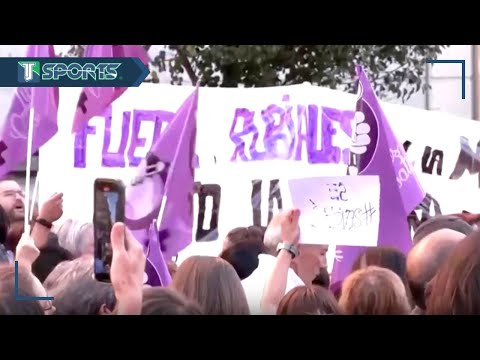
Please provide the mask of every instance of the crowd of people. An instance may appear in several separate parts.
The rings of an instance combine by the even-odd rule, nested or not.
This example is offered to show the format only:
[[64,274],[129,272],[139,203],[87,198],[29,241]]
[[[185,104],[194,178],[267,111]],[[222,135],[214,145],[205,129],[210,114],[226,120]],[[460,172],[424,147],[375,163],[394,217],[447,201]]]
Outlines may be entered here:
[[[117,223],[112,227],[111,240],[113,255],[110,273],[111,282],[96,282],[93,272],[94,233],[92,224],[69,220],[61,223],[63,194],[55,194],[39,207],[34,207],[29,234],[24,233],[25,201],[22,188],[13,178],[0,180],[0,315],[102,315],[114,314],[123,315],[377,315],[480,315],[480,244],[479,217],[469,214],[435,216],[425,221],[416,229],[411,251],[405,254],[393,248],[371,247],[359,256],[353,265],[349,276],[340,284],[330,284],[326,258],[328,246],[299,244],[299,209],[284,211],[274,216],[267,228],[255,227],[239,227],[229,232],[223,242],[223,249],[219,256],[191,256],[178,265],[170,261],[168,267],[173,280],[169,287],[150,287],[145,284],[144,274],[146,259],[143,247],[123,224]],[[18,297],[43,297],[41,300],[18,300]],[[18,266],[18,293],[15,288],[16,261]]]

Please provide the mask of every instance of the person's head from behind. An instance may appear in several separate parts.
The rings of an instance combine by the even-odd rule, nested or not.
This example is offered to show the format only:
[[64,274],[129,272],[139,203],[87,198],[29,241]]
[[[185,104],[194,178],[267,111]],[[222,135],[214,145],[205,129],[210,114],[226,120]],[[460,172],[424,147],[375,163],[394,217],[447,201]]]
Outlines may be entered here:
[[12,177],[6,177],[0,181],[0,205],[5,211],[11,223],[17,222],[21,222],[24,220],[25,212],[25,201],[24,194],[23,190],[16,180]]
[[435,276],[427,286],[426,293],[426,313],[429,315],[480,315],[480,232],[475,232],[459,242],[442,263]]
[[407,257],[407,275],[409,287],[416,306],[422,310],[426,310],[425,297],[425,292],[427,285],[434,276],[449,254],[454,250],[458,243],[464,239],[465,235],[459,232],[449,229],[441,229],[427,235],[411,249]]
[[330,276],[327,269],[325,268],[321,268],[319,272],[315,277],[312,282],[312,285],[314,285],[322,287],[328,289],[330,288]]
[[421,241],[429,235],[437,231],[444,229],[449,229],[455,231],[464,235],[468,235],[474,232],[474,227],[460,217],[453,215],[440,215],[431,218],[422,223],[416,230],[413,239],[414,244],[415,244]]
[[240,278],[242,280],[251,275],[259,265],[258,255],[264,252],[264,247],[263,242],[252,241],[250,242],[241,242],[231,246],[224,250],[220,255],[220,257],[232,265]]
[[217,257],[205,256],[192,256],[183,261],[179,267],[172,282],[171,287],[188,298],[198,303],[205,315],[249,315],[249,310],[247,300],[240,279],[232,266],[224,260]]
[[371,266],[375,266],[388,269],[392,271],[400,277],[406,286],[408,286],[406,271],[406,255],[397,249],[389,247],[369,247],[358,257],[352,266],[352,272]]
[[203,315],[199,305],[192,300],[187,299],[184,295],[178,293],[172,289],[160,287],[152,287],[143,289],[143,294],[142,315]]
[[15,265],[3,264],[0,267],[0,315],[39,315],[50,314],[53,310],[52,304],[50,300],[25,300],[19,301],[16,297],[46,297],[47,293],[39,281],[28,269],[18,266],[18,294],[15,293]]
[[300,286],[292,289],[282,298],[277,309],[277,315],[327,315],[340,314],[340,312],[337,301],[331,292],[323,287],[315,286]]
[[[292,267],[305,284],[310,284],[318,273],[319,273],[321,268],[326,268],[327,264],[326,255],[328,251],[328,245],[298,244],[299,255],[292,261]],[[264,242],[267,253],[276,257],[277,254],[277,246],[282,242],[281,233],[281,223],[283,219],[288,213],[288,211],[283,211],[273,217],[265,231]],[[298,229],[298,236],[300,236],[300,229]]]
[[230,247],[242,243],[246,243],[244,242],[263,244],[263,239],[265,231],[262,227],[256,226],[250,226],[248,227],[238,227],[231,230],[224,239],[222,251],[224,251]]
[[50,274],[45,281],[44,285],[47,290],[49,295],[55,297],[53,302],[56,309],[56,314],[63,315],[94,315],[109,314],[114,310],[116,303],[114,291],[110,283],[104,283],[95,280],[93,276],[93,258],[87,255],[71,261],[67,261],[59,264]]
[[340,297],[339,304],[342,313],[349,315],[406,315],[410,313],[411,309],[404,284],[398,275],[389,269],[371,266],[366,268],[358,270],[350,274],[344,281],[342,287],[342,292]]
[[94,248],[94,237],[93,224],[69,219],[64,222],[57,231],[58,241],[59,245],[67,250],[76,258],[86,254],[93,254]]

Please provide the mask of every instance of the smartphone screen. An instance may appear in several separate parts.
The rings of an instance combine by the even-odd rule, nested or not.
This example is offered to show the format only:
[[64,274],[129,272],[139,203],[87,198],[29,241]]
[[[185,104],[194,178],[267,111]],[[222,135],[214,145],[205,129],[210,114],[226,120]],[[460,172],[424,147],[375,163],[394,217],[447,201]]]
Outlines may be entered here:
[[95,248],[94,271],[96,280],[106,282],[110,282],[110,270],[112,259],[112,249],[110,241],[110,236],[113,224],[117,222],[124,222],[125,204],[125,188],[122,182],[118,180],[108,179],[96,179],[94,185],[94,214],[93,218],[95,242],[94,244]]

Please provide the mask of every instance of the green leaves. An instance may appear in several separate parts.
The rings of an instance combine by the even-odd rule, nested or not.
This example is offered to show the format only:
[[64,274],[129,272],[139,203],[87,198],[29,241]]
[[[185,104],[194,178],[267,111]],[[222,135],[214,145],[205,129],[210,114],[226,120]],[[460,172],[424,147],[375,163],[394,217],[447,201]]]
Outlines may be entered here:
[[[169,49],[175,51],[166,59],[165,49],[152,59],[152,65],[158,73],[169,70],[172,84],[181,85],[186,77],[195,85],[198,81],[203,86],[237,87],[241,84],[246,87],[277,86],[303,83],[307,81],[317,85],[354,91],[355,82],[355,64],[363,65],[380,97],[395,96],[405,101],[414,93],[425,87],[423,79],[427,59],[435,59],[449,45],[227,45],[168,45]],[[82,53],[83,47],[74,44],[70,56],[75,53]],[[147,48],[152,45],[143,45]]]

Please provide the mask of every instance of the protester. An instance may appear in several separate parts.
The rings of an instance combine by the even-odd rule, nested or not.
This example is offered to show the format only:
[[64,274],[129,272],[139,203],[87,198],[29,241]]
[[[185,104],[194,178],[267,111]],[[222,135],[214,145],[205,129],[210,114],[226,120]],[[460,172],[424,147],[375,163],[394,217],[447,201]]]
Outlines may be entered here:
[[49,240],[47,246],[41,249],[38,257],[32,265],[32,271],[35,276],[42,282],[47,278],[50,273],[54,270],[59,263],[69,260],[73,260],[73,255],[67,250],[61,247],[58,243],[55,233],[49,233]]
[[471,234],[459,242],[442,263],[435,276],[426,288],[426,315],[480,315],[480,300],[480,231]]
[[44,286],[49,295],[54,297],[53,304],[56,309],[55,315],[105,315],[110,314],[114,311],[116,304],[115,294],[111,284],[96,281],[93,276],[93,256],[86,256],[70,261],[65,261],[63,266],[59,267],[58,274],[50,274],[46,281],[44,282]]
[[257,243],[259,246],[264,244],[263,243],[264,236],[266,229],[258,226],[252,226],[248,227],[239,227],[232,230],[228,233],[224,240],[223,245],[223,251],[234,245],[246,242],[250,242]]
[[155,288],[148,288],[144,289],[143,298],[142,315],[201,315],[203,314],[198,304],[173,290],[168,288],[163,288],[157,287]]
[[410,313],[411,309],[404,284],[400,277],[391,270],[374,266],[370,266],[354,272],[347,277],[343,283],[341,296],[339,301],[339,305],[342,313],[349,315],[406,315]]
[[[291,242],[298,243],[298,238],[294,239],[282,239],[282,225],[286,222],[291,223],[293,215],[291,211],[284,211],[273,217],[266,230],[264,237],[264,244],[267,253],[258,255],[258,267],[254,270],[252,274],[242,281],[243,288],[247,297],[249,307],[252,314],[260,314],[265,312],[274,314],[281,299],[286,293],[295,287],[305,285],[299,277],[292,268],[292,257],[284,255],[285,251],[278,248],[283,246],[282,242],[286,244]],[[272,295],[272,299],[268,299],[266,305],[267,309],[262,309],[262,297],[266,293],[269,286],[278,290]],[[280,265],[285,274],[278,275],[282,285],[276,286],[276,280],[268,280]],[[298,222],[294,230],[289,229],[292,233],[286,236],[299,236]],[[279,259],[282,259],[282,265],[278,264]],[[296,251],[298,256],[298,249],[295,247],[293,251]],[[281,255],[279,258],[277,254]]]
[[7,240],[10,226],[10,222],[6,212],[1,205],[0,207],[0,263],[9,263],[13,262],[14,256],[12,251],[6,249],[6,244]]
[[171,285],[173,289],[199,304],[204,314],[209,315],[246,315],[250,314],[246,297],[240,279],[231,265],[222,259],[216,257],[206,256],[192,256],[184,261],[179,267]]
[[328,289],[330,288],[330,276],[327,269],[325,268],[321,268],[319,272],[314,279],[313,278],[312,285],[314,285],[319,286]]
[[408,298],[411,299],[411,296],[407,276],[406,256],[400,251],[394,248],[386,247],[371,247],[366,250],[357,258],[352,267],[352,272],[371,266],[377,266],[383,268],[389,269],[399,276],[403,283],[404,283]]
[[468,222],[464,221],[461,217],[454,215],[442,215],[433,217],[421,224],[416,230],[413,239],[414,245],[430,234],[438,230],[445,229],[450,229],[457,232],[462,234],[467,235],[471,234],[474,230],[472,226]]
[[68,219],[59,227],[57,233],[59,245],[70,252],[75,258],[79,257],[85,254],[93,254],[94,248],[94,241],[93,224],[81,222],[76,220]]
[[220,257],[232,265],[242,281],[247,278],[258,268],[259,262],[259,255],[265,253],[265,248],[263,244],[263,238],[261,242],[249,240],[237,243],[226,248],[220,255]]
[[413,300],[416,306],[412,314],[417,315],[423,315],[426,309],[425,298],[425,293],[427,285],[437,272],[444,262],[447,257],[455,248],[459,242],[465,238],[465,234],[449,229],[442,229],[433,232],[426,236],[412,248],[407,257],[407,277]]
[[39,300],[17,300],[17,296],[26,297],[30,297],[47,296],[42,287],[37,285],[36,280],[29,270],[20,265],[18,268],[18,293],[16,293],[15,278],[15,269],[14,265],[8,264],[2,264],[0,267],[0,315],[43,315],[52,309],[51,302],[47,301],[40,302]]
[[340,310],[337,301],[331,292],[327,289],[317,286],[300,286],[289,291],[282,299],[279,304],[277,311],[277,315],[340,315]]
[[[5,211],[9,220],[9,233],[6,245],[7,249],[14,252],[19,241],[24,231],[25,207],[25,200],[23,191],[20,185],[12,178],[7,177],[0,181],[0,205]],[[36,218],[34,217],[31,232],[32,238],[34,238],[38,249],[42,249],[47,246],[49,239],[49,234],[54,222],[61,218],[63,211],[63,193],[56,193],[49,198],[41,207]]]

